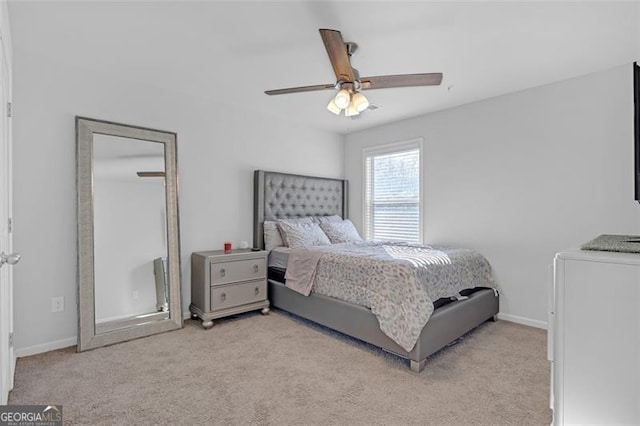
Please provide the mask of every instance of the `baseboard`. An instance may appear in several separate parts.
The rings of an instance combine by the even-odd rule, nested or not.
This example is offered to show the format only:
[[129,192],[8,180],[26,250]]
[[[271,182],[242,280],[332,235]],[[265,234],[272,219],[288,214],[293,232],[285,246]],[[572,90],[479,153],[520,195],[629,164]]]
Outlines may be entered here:
[[[15,358],[25,357],[68,347],[77,345],[77,336],[72,337],[56,341],[49,342],[24,348],[15,349]],[[183,319],[186,320],[191,318],[191,313],[188,311],[183,313]],[[15,359],[14,364],[15,366]]]
[[71,346],[75,346],[77,343],[77,336],[64,339],[45,343],[24,348],[16,349],[15,354],[16,358],[24,357],[51,351],[64,348]]
[[510,322],[512,322],[537,328],[544,329],[546,330],[548,328],[546,322],[541,321],[513,315],[501,313],[498,313],[498,319]]
[[[77,336],[54,341],[15,350],[15,358],[17,358],[39,354],[76,345],[77,343]],[[498,313],[498,319],[542,329],[547,329],[547,323],[545,322],[517,316],[503,313]],[[187,320],[191,318],[191,313],[188,311],[183,313],[183,319]]]
[[[10,374],[9,387],[8,391],[12,390],[14,388],[15,378],[15,373],[17,358],[15,354],[15,350],[13,350],[12,352],[11,350],[10,369]],[[7,405],[8,403],[8,394],[7,396],[7,400],[2,402],[2,405]]]

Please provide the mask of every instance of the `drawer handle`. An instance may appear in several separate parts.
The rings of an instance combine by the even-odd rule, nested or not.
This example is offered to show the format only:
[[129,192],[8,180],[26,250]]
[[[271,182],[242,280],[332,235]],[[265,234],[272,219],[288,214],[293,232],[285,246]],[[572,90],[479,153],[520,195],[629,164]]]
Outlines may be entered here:
[[255,290],[255,295],[258,295],[259,293],[259,287],[256,287]]
[[220,275],[221,277],[225,277],[226,272],[224,268],[221,268],[220,271]]
[[221,295],[221,300],[223,303],[226,299],[226,295],[227,294],[223,293]]
[[259,272],[259,267],[256,263],[253,267],[253,269],[255,273]]

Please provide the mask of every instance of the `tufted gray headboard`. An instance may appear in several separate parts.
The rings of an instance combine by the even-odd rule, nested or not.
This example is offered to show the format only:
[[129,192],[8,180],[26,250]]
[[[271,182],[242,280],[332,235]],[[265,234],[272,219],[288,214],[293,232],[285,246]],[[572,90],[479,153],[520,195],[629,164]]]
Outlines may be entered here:
[[253,246],[264,249],[263,221],[270,220],[310,216],[339,215],[343,218],[347,218],[347,181],[342,179],[325,178],[255,170],[254,175],[254,233]]

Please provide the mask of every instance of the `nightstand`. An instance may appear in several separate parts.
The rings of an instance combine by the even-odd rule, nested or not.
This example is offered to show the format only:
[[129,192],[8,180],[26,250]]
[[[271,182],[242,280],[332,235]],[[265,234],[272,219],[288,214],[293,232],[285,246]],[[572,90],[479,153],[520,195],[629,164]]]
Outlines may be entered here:
[[189,308],[193,318],[197,317],[201,319],[203,328],[208,329],[213,326],[213,319],[241,313],[253,310],[261,309],[263,314],[268,314],[270,304],[267,298],[267,252],[246,250],[234,250],[226,255],[223,250],[196,252],[192,253],[191,260],[191,304]]

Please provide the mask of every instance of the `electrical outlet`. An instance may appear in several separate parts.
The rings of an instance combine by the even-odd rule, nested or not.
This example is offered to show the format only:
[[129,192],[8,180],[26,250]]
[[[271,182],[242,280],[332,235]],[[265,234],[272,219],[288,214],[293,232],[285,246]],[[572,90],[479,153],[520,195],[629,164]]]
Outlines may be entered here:
[[133,299],[135,300],[139,299],[139,292],[137,291],[133,291]]
[[64,311],[64,297],[53,297],[52,300],[52,312],[60,312]]

